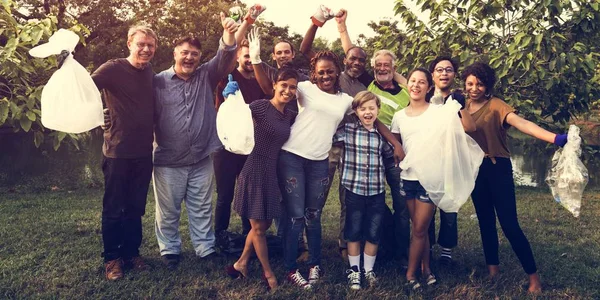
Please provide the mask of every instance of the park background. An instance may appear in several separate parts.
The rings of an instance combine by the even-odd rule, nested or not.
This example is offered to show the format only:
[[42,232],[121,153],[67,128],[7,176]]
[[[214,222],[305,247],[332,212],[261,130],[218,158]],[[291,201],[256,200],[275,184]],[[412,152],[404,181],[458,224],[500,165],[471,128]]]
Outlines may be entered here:
[[[251,2],[159,0],[142,1],[88,0],[0,1],[0,298],[241,298],[262,297],[285,298],[299,297],[318,298],[403,298],[403,274],[394,263],[378,264],[383,285],[375,291],[350,293],[345,286],[344,267],[336,251],[338,199],[334,184],[323,215],[327,281],[312,294],[302,294],[286,286],[268,297],[260,288],[258,266],[254,266],[257,279],[241,283],[228,281],[220,270],[234,258],[206,264],[191,256],[186,220],[182,217],[182,234],[189,253],[179,271],[171,274],[161,267],[153,231],[154,197],[149,193],[142,252],[154,266],[153,271],[143,274],[128,274],[126,281],[111,283],[104,282],[101,263],[100,213],[103,181],[100,169],[102,134],[99,128],[78,136],[44,129],[40,121],[40,96],[44,84],[56,68],[56,58],[33,59],[26,53],[31,47],[44,42],[59,28],[68,28],[78,33],[82,41],[74,57],[91,72],[108,59],[127,56],[126,33],[129,26],[141,21],[151,24],[159,35],[159,45],[152,65],[157,73],[172,65],[171,41],[179,35],[193,33],[203,40],[202,61],[214,56],[222,30],[216,16],[234,6],[245,6]],[[576,219],[554,202],[543,180],[556,147],[529,138],[513,131],[509,140],[515,168],[519,214],[522,225],[532,244],[545,287],[544,296],[550,298],[600,298],[600,226],[596,220],[600,217],[599,147],[600,143],[600,4],[598,0],[491,0],[487,1],[449,0],[394,1],[378,0],[366,3],[365,11],[380,11],[383,17],[365,21],[360,11],[349,10],[348,29],[354,42],[364,48],[370,56],[376,49],[391,49],[398,57],[397,70],[404,74],[416,66],[426,66],[436,55],[452,55],[464,66],[476,61],[487,61],[496,71],[499,79],[495,93],[518,110],[521,115],[555,132],[565,132],[569,123],[581,126],[584,142],[582,159],[589,169],[590,183],[584,196],[581,216]],[[473,209],[469,201],[459,213],[459,244],[455,257],[458,266],[452,271],[440,270],[441,284],[419,296],[426,298],[522,298],[525,275],[504,237],[500,234],[503,277],[498,282],[485,282],[483,258],[476,219],[472,219]],[[268,19],[269,13],[280,16],[300,14],[310,3],[287,3],[287,10],[270,4],[256,24],[261,30],[262,59],[269,62],[272,45],[281,39],[290,40],[298,50],[311,13],[302,17],[300,28]],[[330,31],[336,21],[330,20],[317,34],[313,49],[331,49],[343,58],[341,43]],[[298,52],[294,64],[305,68],[308,62]],[[238,218],[234,217],[233,230],[239,230]],[[274,257],[275,265],[281,265],[281,257]],[[283,267],[277,267],[278,273],[282,279]],[[333,8],[344,7],[337,1]]]

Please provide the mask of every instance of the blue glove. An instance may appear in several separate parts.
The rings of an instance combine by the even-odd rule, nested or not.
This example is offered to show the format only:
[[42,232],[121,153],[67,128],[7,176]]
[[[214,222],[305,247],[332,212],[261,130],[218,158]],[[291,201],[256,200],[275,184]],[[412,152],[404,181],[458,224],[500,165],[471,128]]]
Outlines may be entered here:
[[562,147],[564,147],[567,142],[568,138],[568,135],[566,134],[558,134],[555,136],[554,143],[556,145]]
[[465,108],[466,99],[461,90],[456,90],[451,94],[452,98],[452,99],[456,100],[460,105],[461,103],[461,110]]
[[235,92],[239,90],[239,87],[237,82],[233,80],[233,78],[231,74],[229,74],[228,77],[228,81],[229,81],[225,87],[222,93],[225,99],[226,97],[227,99],[228,95],[234,94]]

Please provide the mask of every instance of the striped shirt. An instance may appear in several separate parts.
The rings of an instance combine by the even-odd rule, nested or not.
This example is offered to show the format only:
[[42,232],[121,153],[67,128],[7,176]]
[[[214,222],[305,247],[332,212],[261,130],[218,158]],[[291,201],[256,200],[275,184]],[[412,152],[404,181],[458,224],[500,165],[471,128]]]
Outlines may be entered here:
[[392,156],[393,151],[391,147],[383,138],[375,128],[368,130],[358,121],[348,122],[340,126],[334,137],[334,142],[344,142],[344,154],[342,166],[342,176],[341,183],[345,188],[358,195],[369,196],[379,194],[385,191],[385,170],[383,162],[383,156]]

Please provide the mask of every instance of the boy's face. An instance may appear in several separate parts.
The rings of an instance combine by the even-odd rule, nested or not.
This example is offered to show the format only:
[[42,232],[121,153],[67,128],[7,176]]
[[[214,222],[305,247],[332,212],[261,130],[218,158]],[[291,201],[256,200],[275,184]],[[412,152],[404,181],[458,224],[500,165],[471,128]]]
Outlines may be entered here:
[[358,107],[355,111],[356,114],[363,125],[368,128],[372,128],[376,119],[377,119],[379,109],[377,105],[376,100],[369,100]]

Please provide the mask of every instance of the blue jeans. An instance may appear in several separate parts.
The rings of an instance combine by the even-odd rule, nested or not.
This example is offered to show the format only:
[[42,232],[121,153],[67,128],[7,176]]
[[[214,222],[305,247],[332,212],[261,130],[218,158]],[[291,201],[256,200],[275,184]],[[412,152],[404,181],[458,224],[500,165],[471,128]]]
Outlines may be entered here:
[[408,209],[406,205],[406,200],[400,193],[400,180],[401,169],[395,165],[393,157],[389,158],[384,158],[383,163],[384,161],[386,180],[389,186],[393,202],[393,206],[394,212],[393,216],[394,220],[394,229],[398,250],[397,254],[400,259],[408,260],[408,251],[410,240],[410,217]]
[[296,259],[298,254],[298,237],[306,225],[306,231],[309,255],[309,265],[319,265],[321,256],[321,213],[326,200],[325,194],[329,185],[328,170],[328,159],[317,161],[307,159],[286,151],[282,150],[279,157],[278,168],[279,183],[281,187],[283,202],[288,220],[284,237],[284,261],[288,271],[297,269]]
[[385,192],[370,196],[359,195],[354,193],[349,190],[345,190],[345,204],[346,208],[345,229],[344,237],[347,242],[359,242],[366,241],[376,245],[379,243],[381,232],[381,227],[383,219],[383,213],[386,205],[385,200]]
[[188,216],[191,241],[197,256],[203,257],[215,252],[215,236],[212,226],[212,213],[213,171],[213,163],[211,158],[207,157],[199,162],[189,166],[173,167],[155,166],[153,174],[154,191],[156,203],[156,211],[155,230],[161,255],[172,254],[180,254],[182,242],[179,231],[179,226],[181,211],[181,204],[185,201]]

